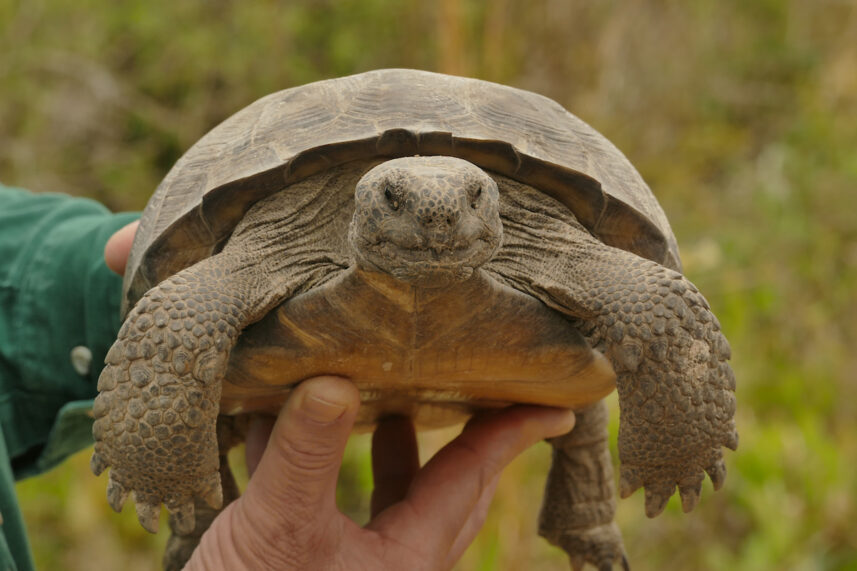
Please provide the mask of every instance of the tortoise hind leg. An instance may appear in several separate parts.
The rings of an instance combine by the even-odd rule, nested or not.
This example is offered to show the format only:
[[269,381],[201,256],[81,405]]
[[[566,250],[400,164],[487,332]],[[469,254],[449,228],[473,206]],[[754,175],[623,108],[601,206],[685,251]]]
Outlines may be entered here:
[[572,567],[576,571],[581,570],[587,561],[601,569],[612,569],[615,563],[621,563],[624,569],[628,569],[620,531],[613,521],[616,507],[614,492],[612,463],[607,440],[607,409],[603,401],[576,413],[576,426],[570,433],[550,440],[553,447],[553,457],[539,521],[539,534],[568,553]]
[[214,520],[223,510],[230,503],[238,498],[240,494],[225,455],[220,457],[220,465],[219,472],[221,481],[223,497],[223,505],[219,508],[213,508],[202,500],[197,498],[194,503],[194,527],[190,533],[183,533],[183,529],[173,516],[170,517],[169,522],[171,533],[167,543],[163,558],[163,571],[179,571],[184,568],[200,541],[202,536],[208,529]]

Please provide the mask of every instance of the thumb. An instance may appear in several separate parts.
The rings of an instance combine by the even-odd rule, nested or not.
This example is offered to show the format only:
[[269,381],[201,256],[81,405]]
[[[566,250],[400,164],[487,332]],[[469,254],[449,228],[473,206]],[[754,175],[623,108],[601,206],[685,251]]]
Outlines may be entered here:
[[303,523],[317,519],[321,515],[332,515],[336,510],[335,497],[336,483],[344,449],[359,407],[359,393],[350,381],[338,377],[318,377],[303,382],[293,392],[279,416],[260,462],[249,483],[243,499],[248,508],[260,510],[287,524],[299,520]]

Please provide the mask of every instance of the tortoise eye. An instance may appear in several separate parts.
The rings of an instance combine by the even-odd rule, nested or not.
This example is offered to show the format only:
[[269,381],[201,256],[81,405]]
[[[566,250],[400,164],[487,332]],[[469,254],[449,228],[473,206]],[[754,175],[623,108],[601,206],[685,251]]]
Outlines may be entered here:
[[385,187],[384,194],[385,198],[390,206],[394,210],[399,210],[400,202],[398,197],[391,187],[389,185]]
[[478,187],[477,187],[474,193],[473,198],[471,202],[471,208],[476,209],[478,200],[480,197],[482,193],[482,187],[480,186]]

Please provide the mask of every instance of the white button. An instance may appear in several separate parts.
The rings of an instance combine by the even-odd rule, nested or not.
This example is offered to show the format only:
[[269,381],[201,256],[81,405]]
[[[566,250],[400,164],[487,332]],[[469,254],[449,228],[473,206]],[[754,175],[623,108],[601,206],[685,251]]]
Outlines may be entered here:
[[70,354],[72,366],[77,373],[82,376],[86,376],[90,373],[93,356],[91,351],[88,347],[82,346],[77,346],[72,349]]

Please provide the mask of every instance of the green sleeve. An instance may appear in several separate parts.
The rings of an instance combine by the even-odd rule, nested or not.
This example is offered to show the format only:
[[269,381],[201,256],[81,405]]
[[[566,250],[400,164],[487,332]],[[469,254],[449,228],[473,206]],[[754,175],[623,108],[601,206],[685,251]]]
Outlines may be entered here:
[[31,569],[32,561],[14,490],[14,480],[45,471],[92,442],[90,412],[102,363],[120,325],[118,311],[122,280],[107,269],[103,260],[103,247],[112,233],[138,217],[134,214],[113,214],[97,202],[55,194],[34,194],[0,185],[0,513],[3,519],[0,541],[0,569]]

